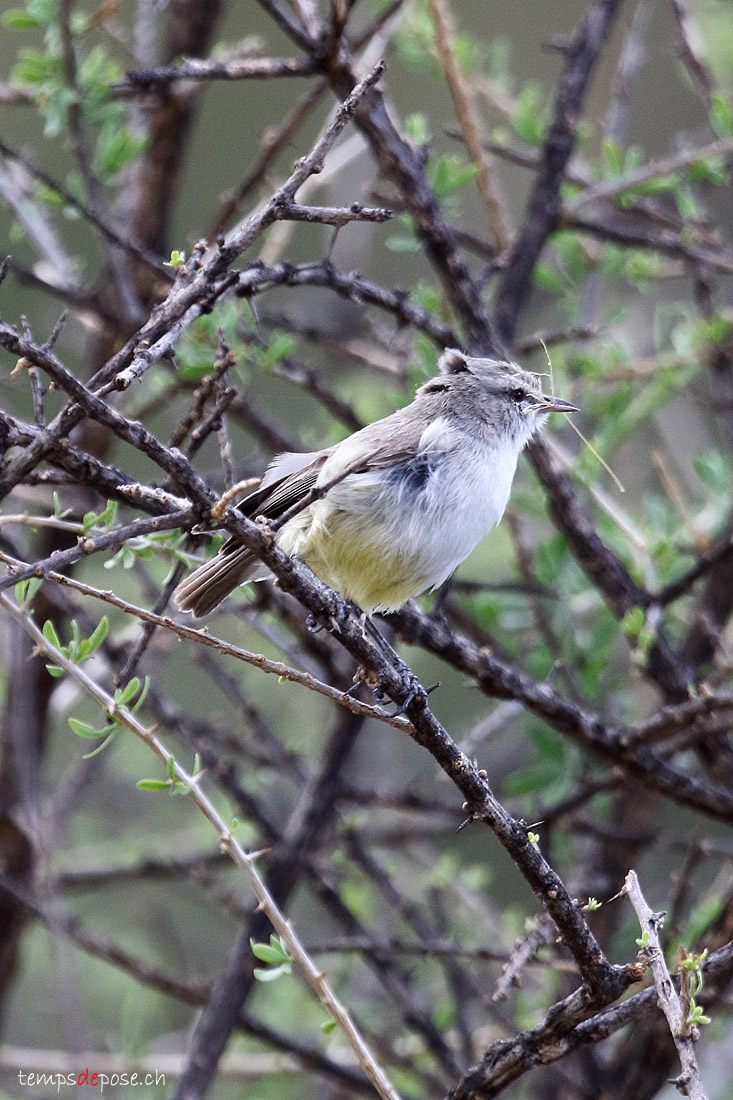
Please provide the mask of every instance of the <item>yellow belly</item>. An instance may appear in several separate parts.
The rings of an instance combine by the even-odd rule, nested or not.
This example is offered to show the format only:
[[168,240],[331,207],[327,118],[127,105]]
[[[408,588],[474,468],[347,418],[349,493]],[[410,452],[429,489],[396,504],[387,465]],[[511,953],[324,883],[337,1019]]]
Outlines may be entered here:
[[390,537],[381,524],[365,523],[364,519],[331,509],[315,518],[307,509],[300,524],[298,517],[284,527],[279,542],[285,551],[300,558],[324,581],[367,612],[396,610],[408,600],[426,589],[430,582],[420,569],[416,554],[395,553],[390,544]]

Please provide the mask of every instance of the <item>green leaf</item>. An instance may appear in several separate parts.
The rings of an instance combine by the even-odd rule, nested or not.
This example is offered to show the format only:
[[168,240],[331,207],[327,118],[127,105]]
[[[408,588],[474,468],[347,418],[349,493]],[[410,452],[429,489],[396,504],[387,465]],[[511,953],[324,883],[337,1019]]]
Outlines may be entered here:
[[633,638],[637,638],[643,629],[645,620],[645,612],[642,607],[636,606],[628,610],[619,623],[620,628],[627,637]]
[[321,1031],[325,1034],[331,1034],[337,1029],[338,1025],[337,1020],[330,1019],[325,1021],[320,1025]]
[[698,204],[688,189],[680,187],[674,193],[675,202],[681,217],[687,220],[695,219],[699,213]]
[[171,785],[169,780],[145,779],[137,781],[136,785],[137,789],[148,791],[159,791],[169,789]]
[[420,251],[421,245],[419,241],[415,238],[408,238],[403,236],[391,235],[386,239],[385,244],[390,251],[401,253],[415,253]]
[[102,643],[106,637],[109,624],[107,616],[103,616],[100,622],[91,635],[88,640],[88,647],[87,656],[95,651]]
[[276,332],[272,337],[268,346],[263,356],[261,366],[266,370],[270,370],[276,366],[294,351],[297,346],[297,341],[291,334],[283,332]]
[[429,126],[426,114],[419,112],[409,115],[405,120],[405,127],[408,134],[413,141],[419,145],[423,145],[427,143],[430,137]]
[[51,620],[46,620],[42,628],[42,632],[47,641],[57,649],[61,649],[62,645],[55,628]]
[[105,740],[101,744],[91,751],[82,756],[82,760],[88,760],[93,758],[106,749],[109,744],[114,740],[121,727],[117,726],[111,729],[111,731]]
[[[120,126],[115,118],[109,124],[105,124],[100,131],[95,151],[94,164],[96,171],[101,177],[109,182],[113,181],[120,171],[137,158],[144,148],[147,140],[145,134],[135,132],[128,126]],[[185,260],[185,254],[180,254],[183,258],[177,266]]]
[[143,685],[141,693],[133,705],[130,709],[133,714],[140,710],[145,700],[149,690],[150,684],[150,678],[146,675]]
[[174,756],[171,755],[167,760],[166,769],[170,780],[173,781],[175,780],[175,767],[176,765]]
[[173,797],[187,796],[190,791],[190,785],[179,781],[175,781],[169,784],[169,794]]
[[12,9],[2,14],[2,22],[5,27],[12,30],[22,30],[35,28],[39,25],[36,19],[27,12],[21,9]]
[[470,184],[476,177],[478,170],[477,165],[471,163],[467,164],[461,157],[455,154],[445,154],[428,163],[427,172],[437,197],[442,200]]
[[58,0],[27,0],[26,7],[29,14],[39,23],[46,26],[51,26],[56,24],[58,20]]
[[521,92],[518,98],[515,114],[512,120],[512,126],[516,134],[523,140],[533,145],[537,146],[542,144],[546,136],[548,124],[547,117],[547,96],[539,85],[530,82]]
[[138,677],[133,677],[125,686],[124,688],[115,693],[115,702],[121,705],[125,705],[131,701],[138,693],[140,689],[140,681]]
[[256,958],[271,965],[280,965],[291,961],[289,955],[283,949],[277,940],[273,943],[272,938],[270,944],[258,943],[250,940],[251,949]]
[[602,149],[607,168],[607,175],[611,178],[615,178],[621,176],[624,171],[624,158],[623,153],[620,147],[616,142],[606,139],[603,143]]
[[730,493],[732,479],[731,468],[726,455],[719,451],[708,451],[695,454],[692,459],[693,468],[698,476],[712,493],[721,495]]
[[65,673],[64,669],[58,666],[54,665],[46,665],[46,669],[50,675],[54,678],[58,678],[62,677]]
[[164,262],[164,266],[175,268],[183,266],[186,261],[186,252],[182,250],[172,250],[169,261]]
[[254,968],[253,973],[255,979],[261,982],[271,982],[279,978],[283,975],[292,973],[292,964],[284,965],[266,970],[259,968]]
[[87,739],[99,739],[97,738],[108,736],[110,732],[110,727],[108,726],[101,730],[99,730],[87,723],[75,718],[69,718],[68,723],[71,729],[77,736]]
[[537,263],[533,271],[532,278],[535,285],[548,292],[563,293],[567,290],[567,283],[563,276],[545,264]]
[[721,94],[715,94],[712,98],[712,103],[710,113],[710,121],[713,128],[720,138],[725,139],[733,137],[733,114],[729,103]]
[[36,577],[32,577],[17,584],[14,589],[15,598],[21,607],[26,607],[31,601],[38,590],[42,583],[42,578]]

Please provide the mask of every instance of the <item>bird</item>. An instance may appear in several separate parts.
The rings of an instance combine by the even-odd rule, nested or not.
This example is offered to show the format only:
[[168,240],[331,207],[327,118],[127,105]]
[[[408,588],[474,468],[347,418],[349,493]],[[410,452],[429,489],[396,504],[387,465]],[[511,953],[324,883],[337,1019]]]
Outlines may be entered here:
[[[438,364],[439,374],[419,387],[411,404],[357,431],[339,443],[316,452],[279,454],[271,463],[258,487],[237,505],[246,516],[274,522],[292,510],[277,530],[276,541],[286,553],[305,562],[319,578],[368,614],[398,610],[406,601],[441,585],[504,515],[520,453],[551,412],[579,412],[577,405],[543,393],[537,377],[512,362],[473,356],[452,347],[443,352]],[[246,547],[233,537],[207,562],[180,583],[175,592],[176,607],[198,618],[207,615],[241,584],[270,578],[272,572]],[[295,507],[310,495],[308,506]]]

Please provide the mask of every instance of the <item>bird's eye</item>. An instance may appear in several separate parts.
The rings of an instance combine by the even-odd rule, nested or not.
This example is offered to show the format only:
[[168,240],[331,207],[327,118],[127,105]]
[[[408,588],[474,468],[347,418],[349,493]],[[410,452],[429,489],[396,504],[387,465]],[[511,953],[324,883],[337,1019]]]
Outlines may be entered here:
[[515,403],[519,404],[524,401],[527,395],[525,390],[521,388],[514,388],[510,393],[511,398]]

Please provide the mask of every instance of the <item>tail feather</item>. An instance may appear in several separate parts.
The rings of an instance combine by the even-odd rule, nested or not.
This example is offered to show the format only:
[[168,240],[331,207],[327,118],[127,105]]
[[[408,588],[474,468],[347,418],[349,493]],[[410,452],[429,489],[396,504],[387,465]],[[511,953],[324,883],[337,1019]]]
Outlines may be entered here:
[[197,569],[177,587],[174,595],[175,603],[180,610],[191,613],[198,618],[206,615],[240,585],[248,581],[262,580],[270,576],[270,572],[257,557],[244,547],[217,554],[212,560]]

